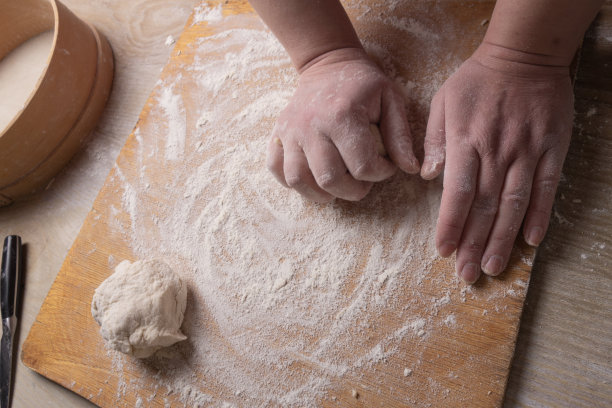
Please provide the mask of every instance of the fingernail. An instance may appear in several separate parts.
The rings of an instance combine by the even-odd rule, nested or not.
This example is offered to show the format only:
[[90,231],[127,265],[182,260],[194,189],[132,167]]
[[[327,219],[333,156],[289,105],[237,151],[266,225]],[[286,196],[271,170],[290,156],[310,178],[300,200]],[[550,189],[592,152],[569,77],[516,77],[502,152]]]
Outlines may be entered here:
[[475,283],[478,278],[480,274],[480,266],[475,263],[468,263],[464,265],[464,266],[459,275],[461,279],[470,284]]
[[423,168],[422,166],[421,171],[421,176],[426,179],[428,179],[430,176],[433,170],[434,165],[432,163],[428,163],[426,166],[424,162]]
[[492,255],[489,259],[483,268],[482,268],[485,273],[492,276],[497,276],[502,272],[503,268],[503,257],[496,255]]
[[534,227],[532,228],[531,228],[527,236],[526,241],[529,245],[534,246],[538,246],[541,242],[543,238],[543,229],[540,227]]
[[445,258],[450,256],[455,251],[456,247],[456,243],[451,241],[447,241],[443,243],[442,243],[438,249],[440,256],[445,257]]

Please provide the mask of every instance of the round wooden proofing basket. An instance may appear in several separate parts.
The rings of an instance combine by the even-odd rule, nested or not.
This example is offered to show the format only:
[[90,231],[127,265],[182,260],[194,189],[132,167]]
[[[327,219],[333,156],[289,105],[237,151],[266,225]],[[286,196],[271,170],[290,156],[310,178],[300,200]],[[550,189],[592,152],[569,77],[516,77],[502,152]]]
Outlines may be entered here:
[[27,40],[50,29],[54,31],[53,45],[44,71],[23,109],[9,124],[0,136],[0,206],[8,205],[18,198],[31,194],[46,186],[49,181],[69,160],[78,150],[99,119],[110,93],[113,74],[113,60],[111,48],[107,41],[95,28],[79,19],[57,0],[12,0],[4,3],[0,15],[0,59]]

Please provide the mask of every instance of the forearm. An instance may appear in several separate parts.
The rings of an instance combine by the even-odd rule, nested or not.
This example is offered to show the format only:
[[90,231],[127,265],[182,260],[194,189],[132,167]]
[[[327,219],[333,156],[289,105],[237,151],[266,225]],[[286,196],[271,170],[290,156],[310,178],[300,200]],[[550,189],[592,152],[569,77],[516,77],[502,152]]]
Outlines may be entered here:
[[262,19],[277,37],[289,54],[296,68],[300,71],[312,61],[318,57],[330,51],[345,48],[363,48],[346,13],[338,0],[251,0],[250,2]]
[[510,59],[515,52],[522,55],[523,62],[541,65],[568,66],[572,59],[588,26],[603,3],[603,0],[498,0],[487,32],[483,43],[499,47],[497,51],[503,54],[505,48]]

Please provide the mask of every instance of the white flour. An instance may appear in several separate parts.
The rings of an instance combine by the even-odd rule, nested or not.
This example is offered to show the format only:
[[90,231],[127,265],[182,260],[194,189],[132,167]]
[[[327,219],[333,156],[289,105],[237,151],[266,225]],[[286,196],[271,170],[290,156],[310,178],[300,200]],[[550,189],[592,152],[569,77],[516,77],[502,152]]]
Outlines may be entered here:
[[[397,376],[402,378],[418,368],[423,342],[438,329],[458,326],[457,318],[446,310],[452,302],[448,291],[434,297],[420,292],[425,279],[456,287],[457,281],[451,276],[431,276],[431,267],[436,258],[433,237],[441,186],[401,174],[377,186],[361,203],[336,202],[328,205],[316,205],[302,200],[299,195],[280,186],[265,169],[265,148],[275,118],[291,96],[298,80],[282,47],[260,24],[251,27],[243,17],[226,17],[223,26],[229,29],[198,40],[194,60],[187,68],[193,77],[172,76],[159,83],[151,113],[167,119],[164,123],[144,123],[136,131],[137,150],[130,166],[116,165],[115,178],[123,188],[122,209],[108,209],[118,219],[124,212],[131,226],[126,230],[118,220],[115,226],[126,236],[136,259],[163,258],[190,286],[183,330],[190,339],[156,355],[151,361],[133,363],[159,382],[154,395],[141,395],[140,404],[158,395],[174,394],[187,406],[252,406],[315,407],[321,399],[334,399],[336,378],[357,378],[407,347],[415,347],[410,368],[398,367]],[[434,89],[440,82],[421,87],[397,76],[415,105],[426,106]],[[210,24],[222,18],[220,8],[199,7],[193,24]],[[393,64],[383,45],[368,39],[365,47],[389,64]],[[159,160],[170,172],[150,171],[144,164],[144,157]],[[118,401],[130,386],[137,390],[140,383],[121,380],[117,397]],[[109,350],[119,376],[124,371],[123,357]],[[437,40],[415,22],[409,22],[420,38]],[[201,107],[196,114],[185,110],[187,103]],[[158,207],[138,205],[144,200]]]
[[159,99],[159,104],[164,108],[168,126],[165,150],[165,157],[166,161],[172,161],[184,158],[186,130],[185,115],[185,110],[180,95],[174,93],[172,87],[167,87],[163,89]]

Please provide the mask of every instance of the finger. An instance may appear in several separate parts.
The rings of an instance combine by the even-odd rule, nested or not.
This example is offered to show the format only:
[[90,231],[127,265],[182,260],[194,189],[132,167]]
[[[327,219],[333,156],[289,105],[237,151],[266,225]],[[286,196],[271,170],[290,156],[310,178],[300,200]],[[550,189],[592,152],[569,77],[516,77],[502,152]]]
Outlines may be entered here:
[[392,162],[396,164],[399,168],[408,173],[414,174],[418,172],[420,167],[418,160],[415,156],[413,148],[413,142],[404,104],[404,99],[399,91],[392,88],[385,88],[382,94],[382,114],[379,123],[384,145]]
[[500,197],[499,209],[491,230],[481,264],[482,269],[487,275],[497,276],[505,269],[513,246],[528,206],[535,167],[527,159],[513,163],[508,170],[506,176]]
[[311,172],[304,152],[296,145],[293,149],[290,144],[285,146],[284,151],[284,165],[283,169],[285,176],[285,180],[288,186],[294,189],[307,198],[313,201],[322,203],[331,201],[333,197],[318,186]]
[[445,123],[444,100],[443,92],[441,89],[434,97],[431,104],[424,145],[424,158],[423,165],[421,169],[421,176],[423,179],[430,180],[438,176],[444,167],[445,155],[445,146],[446,142],[445,135]]
[[480,277],[482,256],[499,206],[499,197],[507,168],[500,168],[498,163],[490,159],[482,159],[478,174],[478,180],[476,192],[468,215],[457,251],[456,262],[457,274],[465,281],[469,283],[475,282]]
[[559,182],[563,161],[563,155],[553,150],[549,150],[543,155],[538,164],[536,169],[532,187],[531,196],[525,219],[523,230],[525,241],[532,246],[538,246],[543,239],[548,228],[550,216],[555,196],[556,189]]
[[273,132],[273,136],[270,138],[267,149],[267,153],[266,164],[268,169],[280,183],[286,187],[290,187],[286,183],[283,169],[284,157],[284,153],[282,143],[280,139]]
[[375,136],[371,131],[369,127],[369,123],[363,123],[352,121],[341,130],[346,133],[347,137],[334,138],[334,142],[346,166],[353,178],[357,180],[374,182],[381,181],[390,177],[395,173],[396,167],[388,160],[378,154],[377,142]]
[[388,158],[388,154],[384,145],[381,134],[379,128],[376,124],[370,123],[369,127],[371,132],[375,137],[375,138],[377,145],[377,151],[379,155],[383,157],[387,156]]
[[437,224],[436,237],[436,246],[441,256],[448,257],[455,251],[460,240],[465,222],[470,210],[475,192],[478,170],[478,157],[476,151],[470,147],[462,148],[456,147],[449,149],[448,161],[446,161],[441,202]]
[[346,200],[355,201],[361,200],[371,189],[373,183],[356,180],[351,176],[346,167],[339,152],[330,140],[320,136],[304,146],[304,151],[314,178],[319,187],[328,193],[332,195]]

